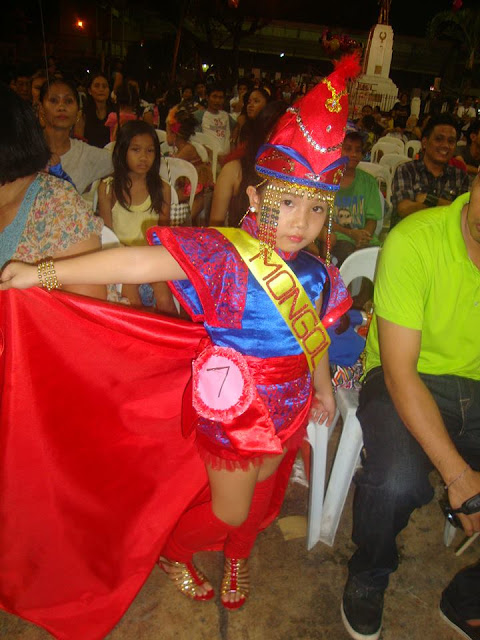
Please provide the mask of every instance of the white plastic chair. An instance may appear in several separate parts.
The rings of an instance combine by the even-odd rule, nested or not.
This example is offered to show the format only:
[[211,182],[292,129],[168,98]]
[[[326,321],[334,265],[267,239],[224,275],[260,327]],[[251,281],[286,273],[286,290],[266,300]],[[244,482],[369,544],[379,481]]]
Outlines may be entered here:
[[405,153],[410,159],[414,159],[417,154],[421,152],[422,145],[421,141],[417,140],[411,140],[406,143],[405,148]]
[[[101,241],[102,249],[109,249],[122,246],[118,238],[112,229],[104,225],[102,230],[101,237]],[[121,295],[122,289],[122,283],[115,284],[118,294]]]
[[190,139],[190,143],[194,146],[200,158],[203,163],[207,163],[210,161],[207,149],[206,148],[203,144],[194,140]]
[[384,155],[380,159],[379,164],[383,166],[388,167],[393,177],[396,169],[400,164],[413,161],[412,159],[404,155],[394,153],[392,154],[389,153]]
[[[190,181],[191,186],[191,190],[189,202],[190,210],[192,210],[196,190],[198,182],[198,175],[195,167],[189,162],[185,160],[177,158],[162,158],[160,170],[160,175],[162,179],[170,184],[172,195],[172,203],[178,203],[178,198],[174,187],[178,178],[185,177]],[[173,196],[175,191],[176,202],[174,201]],[[168,167],[170,170],[170,180],[168,173]]]
[[399,152],[403,154],[405,153],[405,145],[404,141],[397,137],[390,134],[386,134],[388,135],[382,137],[377,140],[377,143],[380,142],[388,144],[393,144],[399,148]]
[[398,145],[393,142],[376,142],[373,146],[371,152],[371,161],[374,163],[378,163],[383,155],[388,154],[403,154]]
[[[332,547],[348,492],[359,458],[363,443],[362,431],[356,415],[358,404],[358,392],[353,390],[339,389],[336,394],[337,406],[337,413],[331,427],[311,421],[307,428],[308,440],[312,449],[312,454],[307,533],[307,549],[310,550],[319,540]],[[356,278],[365,277],[373,282],[380,247],[369,247],[355,252],[345,260],[340,269],[340,273],[347,287]],[[328,441],[336,425],[339,414],[343,420],[343,427],[327,487],[325,493]]]
[[191,144],[199,143],[211,152],[212,173],[213,177],[213,181],[216,182],[218,163],[218,155],[221,150],[220,144],[215,141],[212,137],[207,135],[203,133],[195,133],[190,139]]
[[387,207],[386,216],[390,212],[392,207],[391,200],[392,193],[391,190],[393,177],[388,167],[381,164],[361,161],[358,165],[358,168],[368,173],[376,178],[381,192],[384,196]]

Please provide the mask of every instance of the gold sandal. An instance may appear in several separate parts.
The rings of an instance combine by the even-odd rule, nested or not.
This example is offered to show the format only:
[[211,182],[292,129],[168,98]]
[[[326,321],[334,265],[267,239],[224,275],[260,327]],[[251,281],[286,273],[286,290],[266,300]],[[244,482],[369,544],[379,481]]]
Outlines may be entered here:
[[221,599],[222,605],[229,609],[239,609],[245,602],[248,597],[250,584],[249,579],[249,575],[247,563],[247,559],[241,559],[225,558],[225,563],[224,574],[221,587],[221,596],[237,593],[240,595],[240,599],[235,601],[225,600]]
[[[205,593],[200,595],[196,593],[197,587],[202,586],[207,582],[207,578],[190,562],[185,563],[169,560],[161,556],[158,561],[159,567],[168,575],[170,579],[181,593],[190,598],[197,601],[205,601],[214,598],[214,590],[211,589]],[[168,571],[166,567],[173,568],[173,571]]]

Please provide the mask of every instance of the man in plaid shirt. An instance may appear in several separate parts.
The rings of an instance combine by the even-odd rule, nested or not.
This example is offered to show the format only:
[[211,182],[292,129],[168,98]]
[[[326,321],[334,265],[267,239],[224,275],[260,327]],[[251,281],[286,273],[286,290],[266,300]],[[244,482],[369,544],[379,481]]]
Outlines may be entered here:
[[468,175],[463,171],[449,164],[455,151],[457,140],[457,132],[454,118],[446,114],[431,118],[424,130],[422,140],[423,156],[420,160],[416,160],[402,164],[396,170],[392,184],[392,202],[393,208],[392,227],[400,220],[414,212],[433,207],[447,205],[461,194],[469,190],[469,184]]

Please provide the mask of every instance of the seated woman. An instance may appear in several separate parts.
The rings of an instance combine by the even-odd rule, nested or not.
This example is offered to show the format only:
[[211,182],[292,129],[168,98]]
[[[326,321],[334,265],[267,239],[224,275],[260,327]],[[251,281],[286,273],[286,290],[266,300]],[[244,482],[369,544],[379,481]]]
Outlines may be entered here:
[[[195,166],[198,176],[198,182],[191,214],[192,222],[195,224],[198,214],[204,209],[205,199],[205,191],[210,189],[213,185],[213,180],[212,171],[209,163],[203,161],[194,145],[190,141],[191,136],[195,133],[195,119],[187,110],[174,107],[169,112],[166,123],[167,138],[167,142],[174,150],[170,157],[183,159]],[[177,180],[176,188],[178,193],[179,202],[184,202],[189,201],[191,184],[182,182],[181,186]]]
[[[4,116],[1,122],[2,129],[0,137],[0,269],[11,260],[19,260],[34,264],[42,260],[59,258],[93,251],[100,248],[102,222],[91,213],[83,200],[69,183],[43,172],[50,156],[41,128],[31,106],[4,85],[0,85],[0,95]],[[99,298],[106,298],[106,287],[95,285],[75,285],[64,288],[69,291]]]
[[101,148],[105,147],[110,141],[110,131],[106,124],[107,117],[114,107],[110,100],[110,90],[107,77],[101,72],[92,74],[87,90],[88,94],[81,116],[75,126],[74,131],[75,135],[86,140],[88,144]]
[[45,83],[40,92],[40,101],[39,116],[44,128],[45,139],[52,154],[50,164],[54,165],[60,163],[63,170],[70,177],[78,192],[82,195],[94,181],[111,173],[113,168],[110,151],[94,147],[80,140],[71,138],[70,134],[79,116],[79,98],[75,86],[65,79],[52,79],[49,84]]
[[245,141],[247,136],[248,126],[258,117],[261,112],[270,101],[271,97],[270,93],[267,89],[258,87],[249,92],[246,92],[243,97],[243,107],[240,114],[237,118],[237,125],[232,134],[232,145],[236,146]]
[[274,101],[265,106],[256,119],[247,124],[246,142],[239,152],[235,152],[230,156],[237,155],[237,158],[231,160],[224,165],[217,179],[215,186],[210,214],[210,226],[238,226],[248,207],[249,203],[245,188],[255,181],[255,159],[257,152],[276,122],[289,106],[284,101]]

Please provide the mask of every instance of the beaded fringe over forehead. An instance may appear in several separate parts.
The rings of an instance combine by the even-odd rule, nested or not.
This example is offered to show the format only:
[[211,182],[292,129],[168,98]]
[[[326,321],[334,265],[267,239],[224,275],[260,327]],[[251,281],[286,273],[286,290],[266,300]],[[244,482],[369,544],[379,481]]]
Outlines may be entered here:
[[[263,255],[265,262],[269,259],[276,245],[278,221],[280,210],[280,206],[282,195],[287,194],[313,199],[318,198],[327,202],[328,206],[328,229],[330,234],[331,226],[331,215],[335,194],[336,193],[323,190],[306,187],[286,181],[277,180],[267,182],[260,213],[259,230],[260,251]],[[330,265],[330,243],[327,241],[327,253],[326,262]]]

